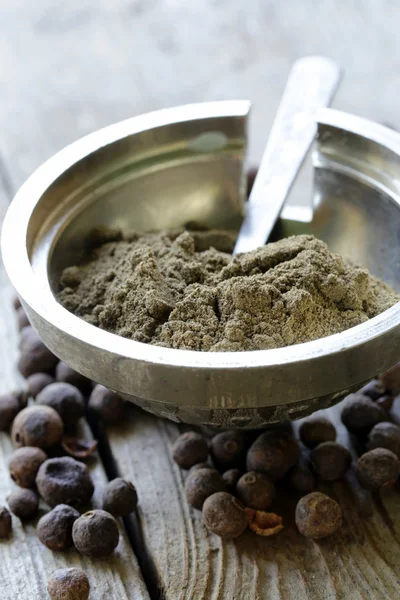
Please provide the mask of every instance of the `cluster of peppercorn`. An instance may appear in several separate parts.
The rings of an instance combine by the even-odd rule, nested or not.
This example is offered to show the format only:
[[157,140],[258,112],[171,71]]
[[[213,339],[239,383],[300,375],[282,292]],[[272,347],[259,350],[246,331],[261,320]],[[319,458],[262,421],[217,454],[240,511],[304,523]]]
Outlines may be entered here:
[[[337,431],[331,421],[320,413],[302,421],[296,429],[290,424],[262,432],[225,431],[214,436],[210,441],[200,433],[192,431],[184,433],[176,439],[172,450],[173,458],[180,468],[189,471],[184,482],[188,504],[201,511],[206,529],[224,538],[236,538],[248,527],[257,534],[265,536],[275,535],[283,529],[283,518],[276,513],[268,512],[276,497],[278,489],[287,488],[294,490],[300,496],[295,511],[295,522],[300,533],[306,537],[318,539],[331,535],[342,525],[342,512],[338,502],[324,493],[317,491],[319,482],[332,482],[344,477],[352,463],[352,455],[346,447],[336,441]],[[400,427],[391,422],[390,411],[396,394],[400,392],[400,363],[350,397],[343,404],[341,418],[348,430],[364,442],[366,451],[356,460],[355,471],[360,485],[370,491],[393,485],[400,473]]]
[[[0,395],[0,431],[11,431],[12,440],[16,448],[9,461],[10,476],[17,486],[7,498],[8,508],[0,506],[0,538],[8,537],[12,527],[12,513],[23,521],[36,518],[41,497],[51,510],[39,519],[36,530],[39,540],[52,551],[58,552],[73,546],[82,554],[92,557],[102,557],[111,554],[119,543],[119,530],[116,518],[126,516],[136,510],[138,498],[133,484],[121,478],[114,479],[105,486],[102,497],[102,509],[93,509],[81,514],[78,509],[88,505],[95,490],[90,473],[83,461],[93,456],[98,443],[81,440],[76,435],[78,421],[85,416],[86,409],[105,422],[116,422],[123,416],[124,402],[117,394],[100,385],[96,385],[56,358],[43,343],[38,335],[29,324],[24,311],[16,298],[15,305],[20,333],[20,353],[18,368],[27,381],[23,391]],[[58,570],[49,581],[48,590],[52,600],[88,600],[90,586],[87,577],[80,569],[71,568]]]
[[356,474],[361,486],[372,492],[387,487],[391,487],[398,479],[400,472],[400,427],[392,422],[391,415],[392,406],[398,393],[400,401],[400,363],[384,374],[378,379],[374,380],[361,389],[358,393],[348,396],[344,404],[341,416],[342,421],[352,436],[357,439],[357,445],[361,450],[361,454],[356,463]]

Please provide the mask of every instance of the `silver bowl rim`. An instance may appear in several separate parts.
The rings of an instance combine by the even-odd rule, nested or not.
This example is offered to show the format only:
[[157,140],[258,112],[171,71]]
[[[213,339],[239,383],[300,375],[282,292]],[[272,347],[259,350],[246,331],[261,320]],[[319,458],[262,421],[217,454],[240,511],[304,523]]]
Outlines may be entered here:
[[[16,194],[8,210],[3,224],[1,244],[3,261],[10,280],[21,300],[50,325],[81,343],[118,355],[122,358],[172,367],[207,369],[227,369],[258,368],[276,366],[318,358],[354,348],[400,326],[400,302],[379,315],[362,324],[337,334],[309,342],[277,349],[231,352],[204,352],[166,348],[133,341],[100,329],[75,316],[59,304],[49,287],[40,286],[34,273],[29,258],[26,243],[28,229],[31,216],[42,195],[66,170],[100,148],[150,128],[202,118],[224,116],[247,116],[251,102],[239,100],[192,104],[156,111],[128,119],[103,128],[78,140],[57,153],[43,164],[29,177]],[[400,134],[371,121],[332,109],[323,109],[318,116],[318,123],[340,128],[385,146],[400,156]]]

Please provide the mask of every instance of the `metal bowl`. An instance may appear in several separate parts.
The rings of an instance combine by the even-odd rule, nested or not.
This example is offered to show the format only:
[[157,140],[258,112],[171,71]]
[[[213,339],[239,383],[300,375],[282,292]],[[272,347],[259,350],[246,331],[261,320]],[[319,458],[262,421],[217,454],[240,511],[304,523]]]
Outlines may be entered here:
[[[181,226],[192,220],[211,227],[240,227],[244,194],[243,162],[245,157],[249,103],[238,101],[183,106],[138,117],[107,127],[74,143],[50,159],[31,176],[17,194],[8,211],[3,228],[2,251],[7,271],[32,323],[52,351],[78,371],[116,391],[151,412],[176,421],[218,427],[257,427],[299,417],[330,405],[400,359],[400,303],[371,320],[342,333],[311,342],[275,350],[229,353],[209,353],[161,348],[125,339],[94,327],[65,310],[55,299],[60,271],[79,257],[86,234],[97,224],[145,230]],[[374,123],[328,109],[321,114],[317,145],[314,157],[314,213],[311,222],[294,221],[288,208],[275,231],[276,237],[308,231],[327,241],[331,249],[346,255],[400,290],[400,135]]]

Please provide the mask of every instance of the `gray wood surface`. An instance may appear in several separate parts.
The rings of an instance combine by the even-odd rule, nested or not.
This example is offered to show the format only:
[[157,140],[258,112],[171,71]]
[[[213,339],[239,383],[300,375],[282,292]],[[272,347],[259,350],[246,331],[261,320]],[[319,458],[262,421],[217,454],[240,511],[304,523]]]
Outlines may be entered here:
[[[341,0],[309,0],[280,2],[276,0],[190,0],[72,0],[65,2],[50,0],[0,0],[0,147],[1,211],[12,193],[43,160],[78,137],[106,124],[146,111],[188,102],[243,97],[253,100],[249,161],[258,162],[292,61],[301,55],[321,53],[332,57],[345,67],[346,75],[333,106],[400,127],[398,96],[400,85],[398,28],[400,5],[392,0],[345,2]],[[299,538],[289,517],[283,534],[269,541],[248,534],[236,542],[223,543],[205,532],[198,514],[187,507],[183,497],[182,474],[170,460],[169,447],[178,432],[176,426],[134,410],[129,422],[108,432],[111,451],[117,470],[134,480],[140,495],[139,521],[131,525],[136,537],[135,544],[147,557],[147,582],[152,573],[166,600],[246,600],[250,599],[297,600],[393,600],[399,596],[399,552],[400,530],[397,491],[386,492],[375,506],[371,520],[360,520],[355,507],[357,497],[344,483],[336,484],[333,489],[345,511],[345,524],[341,534],[317,544]],[[13,541],[0,544],[1,599],[43,600],[48,568],[79,560],[74,553],[57,557],[38,547],[32,527],[16,525]],[[146,598],[133,554],[124,541],[117,556],[108,563],[83,563],[95,586],[91,598]],[[0,273],[1,295],[0,383],[3,390],[14,385],[15,332],[4,273]],[[6,436],[0,436],[0,502],[10,487],[5,464],[10,450]],[[103,470],[97,465],[99,481],[106,479]],[[290,498],[284,510],[291,514]]]

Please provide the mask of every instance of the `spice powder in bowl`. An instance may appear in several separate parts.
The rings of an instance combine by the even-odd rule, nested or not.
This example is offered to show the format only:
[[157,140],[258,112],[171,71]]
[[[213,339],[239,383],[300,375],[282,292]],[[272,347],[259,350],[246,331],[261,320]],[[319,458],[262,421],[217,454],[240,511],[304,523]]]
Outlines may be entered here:
[[166,231],[155,233],[123,235],[121,231],[105,230],[95,232],[90,239],[91,247],[81,264],[66,268],[61,275],[61,289],[58,298],[63,306],[88,322],[110,332],[138,341],[165,347],[203,351],[247,351],[283,347],[313,340],[337,333],[364,322],[394,305],[400,298],[390,287],[369,274],[367,270],[351,264],[337,254],[330,252],[326,244],[310,235],[298,235],[268,244],[248,253],[232,256],[235,234],[224,231]]

